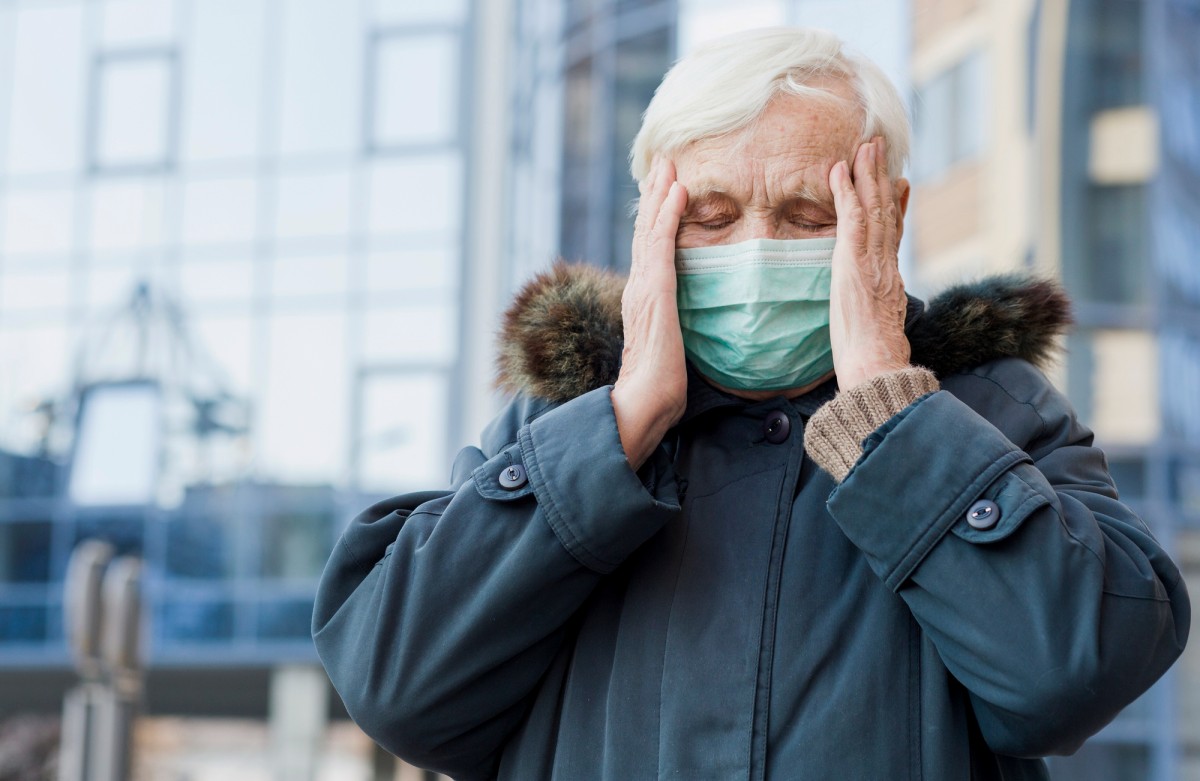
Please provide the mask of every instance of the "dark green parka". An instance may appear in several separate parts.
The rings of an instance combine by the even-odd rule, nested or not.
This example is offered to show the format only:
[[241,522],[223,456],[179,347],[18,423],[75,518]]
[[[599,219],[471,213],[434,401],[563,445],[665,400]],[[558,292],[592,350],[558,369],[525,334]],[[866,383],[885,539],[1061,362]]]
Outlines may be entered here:
[[[397,496],[367,509],[350,523],[325,569],[312,622],[317,651],[353,719],[384,747],[409,761],[461,779],[603,781],[769,779],[1045,779],[1044,755],[1072,752],[1154,682],[1181,653],[1188,633],[1190,605],[1179,573],[1143,522],[1120,501],[1092,435],[1037,368],[1066,319],[1064,299],[1048,285],[1000,279],[942,294],[928,310],[913,300],[906,325],[915,361],[936,371],[942,385],[881,425],[864,443],[864,454],[839,486],[806,455],[802,440],[807,419],[835,392],[832,382],[798,399],[751,403],[720,393],[691,374],[686,415],[637,474],[624,459],[609,395],[620,354],[619,282],[580,268],[558,267],[523,291],[507,318],[502,377],[522,392],[454,463],[451,489]],[[969,516],[980,501],[991,503],[984,522]]]

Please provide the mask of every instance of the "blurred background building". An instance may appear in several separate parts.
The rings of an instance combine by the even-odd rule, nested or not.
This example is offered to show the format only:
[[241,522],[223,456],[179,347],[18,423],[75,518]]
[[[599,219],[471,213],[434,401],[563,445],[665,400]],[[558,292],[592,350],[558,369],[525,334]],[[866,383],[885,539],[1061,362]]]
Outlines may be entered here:
[[[492,340],[497,319],[514,287],[558,255],[627,269],[632,225],[627,150],[658,80],[674,60],[704,39],[746,27],[795,23],[830,28],[883,66],[910,100],[916,131],[911,174],[915,188],[903,262],[910,289],[920,295],[985,271],[1030,270],[1061,277],[1076,300],[1078,324],[1054,377],[1097,433],[1121,490],[1190,572],[1200,566],[1200,164],[1200,0],[438,0],[0,0],[0,717],[54,716],[73,677],[62,628],[62,577],[75,542],[97,536],[145,557],[148,621],[146,714],[138,734],[142,778],[367,779],[401,774],[349,723],[317,664],[307,629],[316,579],[343,523],[379,496],[445,484],[454,451],[473,440],[501,401],[490,389]],[[1189,650],[1179,667],[1072,758],[1052,763],[1057,779],[1200,779],[1200,653]]]

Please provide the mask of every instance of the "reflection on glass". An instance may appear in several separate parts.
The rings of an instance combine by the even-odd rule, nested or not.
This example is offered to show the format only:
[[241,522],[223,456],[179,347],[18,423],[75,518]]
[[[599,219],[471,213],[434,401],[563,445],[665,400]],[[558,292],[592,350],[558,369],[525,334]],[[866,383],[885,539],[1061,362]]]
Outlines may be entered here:
[[233,540],[228,528],[232,519],[224,516],[214,517],[194,511],[186,511],[182,515],[168,520],[165,525],[166,549],[165,573],[173,577],[199,579],[220,579],[229,577],[232,573]]
[[[615,80],[615,101],[612,131],[617,150],[628,150],[641,124],[641,117],[649,103],[659,82],[670,65],[670,38],[667,30],[659,29],[648,34],[619,43],[617,49]],[[638,194],[637,187],[629,174],[627,157],[621,153],[612,156],[611,184],[615,197],[611,221],[612,251],[614,266],[627,269],[630,263],[634,220],[629,207]]]
[[1081,4],[1087,9],[1077,17],[1085,27],[1072,41],[1084,47],[1088,57],[1087,75],[1089,88],[1088,104],[1093,111],[1109,108],[1137,105],[1144,101],[1142,41],[1143,35],[1143,16],[1146,5],[1142,0],[1090,0]]
[[1086,234],[1087,240],[1085,260],[1088,265],[1083,272],[1079,287],[1088,299],[1110,303],[1137,305],[1148,303],[1148,270],[1146,250],[1149,240],[1145,185],[1108,186],[1091,185],[1086,192],[1087,204]]
[[295,510],[280,512],[271,512],[263,519],[262,534],[262,574],[268,578],[295,579],[314,578],[320,575],[331,549],[333,517],[329,511],[318,508],[313,510]]
[[251,259],[243,256],[222,260],[187,260],[178,267],[179,289],[182,296],[181,303],[193,310],[208,303],[249,302],[254,292],[255,268]]
[[160,179],[122,178],[92,181],[89,195],[87,236],[92,249],[101,252],[116,252],[134,250],[162,245],[163,240],[166,188]]
[[60,316],[64,313],[69,301],[70,276],[67,268],[53,270],[11,271],[5,275],[0,285],[0,307],[7,313],[28,311],[44,314],[56,314]]
[[72,190],[61,188],[6,187],[0,205],[3,209],[0,220],[3,230],[0,234],[0,251],[13,254],[69,252],[72,247],[75,211]]
[[419,144],[444,143],[452,140],[457,130],[457,94],[453,87],[459,79],[459,52],[457,34],[391,35],[378,39],[374,53],[374,80],[372,146],[375,150]]
[[276,256],[271,265],[271,295],[278,299],[304,299],[315,305],[341,305],[345,302],[341,297],[345,295],[349,286],[349,264],[345,255],[320,255],[316,256]]
[[[180,109],[181,133],[181,156],[187,163],[244,158],[252,161],[262,142],[263,104],[269,98],[263,94],[264,69],[270,62],[263,56],[265,35],[278,23],[278,19],[268,19],[268,3],[264,0],[206,0],[187,5],[188,36],[182,44],[186,53]],[[155,2],[156,6],[170,7],[171,3]]]
[[279,599],[281,600],[262,601],[258,607],[258,622],[256,636],[263,640],[285,640],[308,639],[311,635],[311,629],[313,601],[309,599]]
[[280,177],[278,184],[278,197],[275,216],[275,233],[281,238],[304,238],[322,236],[340,236],[349,232],[351,221],[351,175],[342,169],[327,172],[288,174]]
[[45,520],[30,522],[0,523],[0,583],[45,583],[49,578],[50,572],[51,524]]
[[368,224],[373,234],[382,235],[402,233],[451,236],[461,228],[462,176],[461,157],[456,151],[434,155],[377,161],[372,167],[370,181]]
[[133,167],[156,167],[168,164],[172,151],[171,126],[174,56],[164,53],[125,56],[101,56],[97,61],[96,123],[92,165],[100,169],[111,170]]
[[175,32],[176,4],[159,0],[106,0],[101,7],[101,38],[105,45],[155,44],[169,41]]
[[9,18],[16,23],[4,37],[13,41],[11,95],[4,120],[8,125],[7,161],[1,167],[6,174],[63,172],[72,173],[78,170],[82,145],[79,140],[84,118],[82,109],[86,104],[82,46],[63,44],[82,41],[84,4],[79,3],[39,6],[23,3]]
[[273,99],[279,101],[281,115],[278,119],[280,154],[287,156],[321,153],[347,154],[362,147],[361,109],[364,33],[364,20],[358,12],[362,4],[329,2],[293,2],[278,7],[280,15],[270,20],[270,27],[278,27],[282,35],[281,90]]
[[82,396],[77,437],[71,467],[69,494],[73,502],[79,505],[132,504],[147,505],[153,502],[159,466],[161,439],[161,394],[156,383],[125,383],[113,385],[96,385]]
[[449,483],[448,461],[442,436],[448,411],[447,380],[443,372],[398,372],[368,375],[363,386],[363,427],[358,439],[361,459],[360,487],[365,490],[393,494],[426,486],[440,486]]
[[425,295],[422,300],[429,301],[428,305],[372,309],[365,314],[366,334],[363,346],[363,358],[366,363],[425,362],[447,363],[457,351],[457,312],[448,296]]
[[465,20],[469,0],[441,0],[435,3],[412,2],[414,0],[373,0],[375,18],[378,22],[411,24],[416,23],[445,22],[457,22]]
[[380,298],[373,303],[396,302],[400,300],[391,294],[406,292],[427,292],[431,290],[450,291],[458,286],[460,265],[457,247],[444,245],[434,245],[427,248],[414,249],[381,250],[371,252],[367,258],[365,290],[370,296]]
[[172,598],[158,605],[153,618],[153,631],[165,644],[174,641],[227,641],[232,639],[234,634],[234,605],[230,599],[214,598]]
[[251,242],[255,235],[259,181],[252,178],[237,177],[218,179],[194,179],[185,184],[184,199],[183,240],[191,244],[214,243]]
[[262,395],[256,406],[259,413],[254,432],[259,442],[258,452],[266,470],[276,479],[286,482],[325,482],[339,475],[345,464],[345,453],[348,401],[348,375],[346,355],[346,315],[338,314],[278,315],[272,318],[266,364],[266,385],[259,390]]
[[45,640],[47,635],[48,617],[47,608],[43,605],[18,605],[0,604],[0,643],[11,642],[39,642]]
[[590,258],[589,235],[593,188],[591,171],[599,133],[592,121],[592,105],[595,98],[592,60],[588,59],[574,64],[567,73],[564,98],[565,110],[565,123],[563,141],[561,228],[560,248],[563,256],[570,260],[586,259],[598,264],[604,264],[603,258]]

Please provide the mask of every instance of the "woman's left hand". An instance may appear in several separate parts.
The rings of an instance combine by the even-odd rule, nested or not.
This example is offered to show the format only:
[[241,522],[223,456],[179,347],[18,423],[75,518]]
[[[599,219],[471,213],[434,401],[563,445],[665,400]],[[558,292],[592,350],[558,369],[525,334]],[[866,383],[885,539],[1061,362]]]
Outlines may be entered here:
[[910,346],[904,331],[907,300],[898,267],[899,211],[888,170],[885,141],[881,136],[859,146],[854,159],[853,181],[848,163],[840,161],[832,167],[829,179],[837,215],[836,244],[832,261],[830,338],[839,387],[844,390],[881,374],[909,367]]

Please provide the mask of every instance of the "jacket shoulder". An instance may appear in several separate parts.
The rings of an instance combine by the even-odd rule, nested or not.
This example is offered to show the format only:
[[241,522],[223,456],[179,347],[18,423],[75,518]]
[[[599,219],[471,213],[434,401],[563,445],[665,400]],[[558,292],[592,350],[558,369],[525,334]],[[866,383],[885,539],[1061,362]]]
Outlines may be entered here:
[[998,428],[1014,443],[1036,458],[1040,449],[1067,442],[1091,444],[1093,433],[1078,420],[1077,414],[1067,398],[1038,367],[1023,359],[1010,357],[992,360],[967,370],[942,378],[942,386]]

